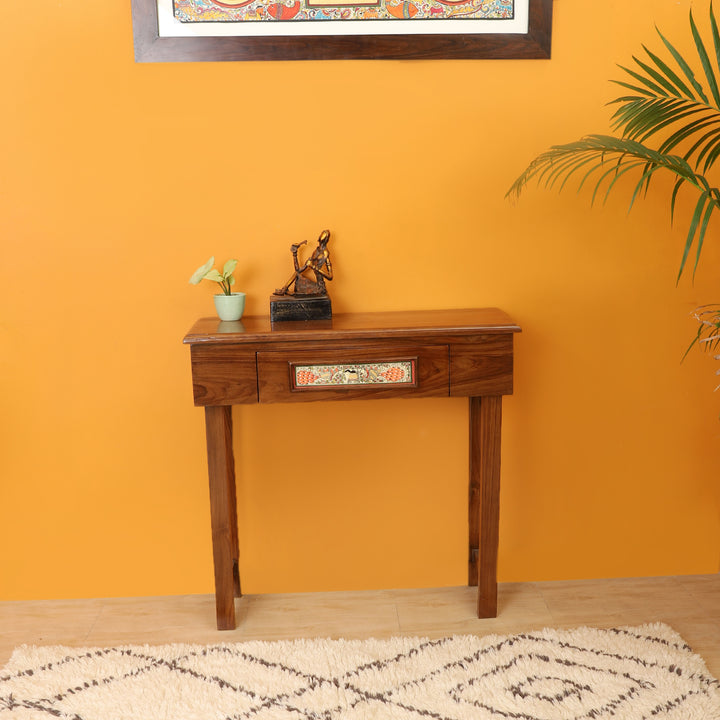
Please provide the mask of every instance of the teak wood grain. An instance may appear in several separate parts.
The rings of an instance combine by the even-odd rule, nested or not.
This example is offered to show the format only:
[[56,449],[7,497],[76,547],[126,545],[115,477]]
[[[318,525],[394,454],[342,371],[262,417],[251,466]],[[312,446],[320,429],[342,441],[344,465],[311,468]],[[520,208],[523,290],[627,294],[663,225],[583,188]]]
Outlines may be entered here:
[[[259,401],[264,403],[279,402],[304,402],[322,400],[363,399],[375,399],[406,396],[419,397],[448,396],[448,347],[443,345],[425,347],[394,345],[391,349],[384,343],[376,347],[365,345],[351,346],[335,349],[288,350],[276,352],[258,352],[258,387]],[[413,360],[417,366],[417,383],[411,386],[378,385],[374,386],[352,385],[332,388],[326,387],[319,388],[313,387],[299,389],[292,386],[290,371],[294,364],[348,365],[375,362],[389,362],[399,360]]]
[[[205,408],[217,619],[218,629],[235,628],[234,598],[240,596],[239,556],[231,408],[233,404],[456,396],[469,397],[469,585],[478,584],[478,617],[494,617],[497,613],[497,559],[499,530],[500,449],[502,396],[513,392],[513,335],[521,330],[501,309],[489,308],[460,310],[341,314],[325,321],[271,323],[267,317],[248,317],[232,324],[212,318],[199,319],[183,340],[190,345],[194,403]],[[321,365],[389,362],[408,359],[415,364],[415,379],[410,385],[350,385],[316,388],[296,387],[291,376],[294,365]]]
[[234,629],[235,625],[234,596],[240,596],[239,561],[239,551],[236,494],[232,440],[232,423],[231,406],[206,407],[206,433],[210,494],[210,503],[216,598],[217,622],[219,630]]
[[[469,520],[472,543],[478,542],[477,568],[470,573],[477,578],[478,590],[478,600],[477,613],[480,618],[497,617],[497,560],[499,541],[499,511],[500,467],[501,412],[501,396],[470,397],[470,456],[469,460],[470,496]],[[493,508],[494,512],[483,512],[483,508]],[[471,558],[476,555],[471,543]]]

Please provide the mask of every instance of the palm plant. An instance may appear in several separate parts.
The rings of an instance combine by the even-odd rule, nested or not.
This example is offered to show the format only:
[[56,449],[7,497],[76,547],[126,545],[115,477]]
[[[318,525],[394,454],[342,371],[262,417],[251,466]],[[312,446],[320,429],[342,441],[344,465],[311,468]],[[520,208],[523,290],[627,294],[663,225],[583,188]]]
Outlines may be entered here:
[[[720,156],[720,33],[711,2],[709,11],[711,43],[704,42],[690,10],[689,19],[695,52],[691,60],[684,57],[658,29],[658,34],[667,52],[666,60],[643,45],[644,57],[634,57],[631,67],[619,66],[625,73],[622,80],[613,80],[625,93],[611,102],[616,108],[610,122],[617,136],[593,134],[572,143],[554,146],[534,159],[508,190],[507,197],[519,197],[529,182],[534,181],[543,186],[563,188],[571,178],[579,180],[578,190],[588,184],[592,187],[592,202],[601,196],[606,199],[612,190],[622,185],[621,178],[636,176],[631,188],[630,209],[638,197],[646,196],[655,173],[663,171],[675,176],[670,201],[670,215],[674,218],[678,193],[683,188],[688,188],[698,197],[689,222],[678,274],[678,281],[693,254],[693,275],[697,268],[711,217],[720,207],[720,190],[712,185],[708,174]],[[710,350],[718,348],[720,328],[720,306],[709,306],[698,311],[700,329],[693,343]],[[701,79],[697,79],[693,66],[702,69]]]
[[[685,354],[696,344],[704,350],[708,352],[716,352],[720,346],[720,305],[715,304],[698,307],[695,312],[695,318],[699,323],[697,333]],[[720,353],[713,356],[715,360],[720,360]],[[718,369],[715,374],[720,376],[720,369]],[[715,389],[720,389],[719,384]]]

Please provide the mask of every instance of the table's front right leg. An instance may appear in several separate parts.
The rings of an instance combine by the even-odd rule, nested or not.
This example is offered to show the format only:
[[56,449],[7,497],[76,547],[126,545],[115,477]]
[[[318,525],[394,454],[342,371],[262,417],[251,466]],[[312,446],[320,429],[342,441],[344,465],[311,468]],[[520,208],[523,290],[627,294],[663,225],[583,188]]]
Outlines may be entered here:
[[497,567],[499,532],[500,456],[502,412],[502,397],[498,396],[470,397],[470,534],[469,585],[478,584],[478,618],[491,618],[497,616]]
[[234,600],[235,595],[240,596],[240,587],[238,565],[238,537],[234,461],[232,445],[233,436],[231,406],[206,406],[205,411],[208,469],[216,601],[217,624],[218,630],[230,630],[236,627]]

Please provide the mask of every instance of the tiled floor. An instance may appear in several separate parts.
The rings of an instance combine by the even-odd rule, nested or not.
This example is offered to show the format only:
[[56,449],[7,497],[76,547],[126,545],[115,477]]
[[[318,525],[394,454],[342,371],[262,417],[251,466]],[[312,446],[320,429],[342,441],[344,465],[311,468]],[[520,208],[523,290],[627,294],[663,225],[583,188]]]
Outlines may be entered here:
[[218,632],[215,628],[214,596],[207,595],[137,598],[0,602],[0,666],[6,662],[15,646],[23,644],[89,646],[129,644],[200,643],[235,642],[252,639],[279,639],[301,637],[385,637],[402,634],[435,637],[451,634],[506,634],[533,629],[587,625],[602,627],[664,622],[674,628],[705,660],[712,675],[720,678],[720,575],[500,584],[498,618],[480,620],[475,616],[476,588],[450,588],[246,596],[237,602],[238,627],[235,631]]

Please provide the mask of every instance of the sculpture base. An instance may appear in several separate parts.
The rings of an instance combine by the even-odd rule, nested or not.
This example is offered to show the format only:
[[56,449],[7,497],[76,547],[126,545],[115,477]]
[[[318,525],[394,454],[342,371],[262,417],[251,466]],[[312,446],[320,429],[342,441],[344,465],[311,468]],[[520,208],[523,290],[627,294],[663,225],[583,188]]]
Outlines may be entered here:
[[332,318],[332,310],[330,297],[326,295],[322,296],[289,296],[272,294],[270,298],[270,322],[287,321],[325,320]]

